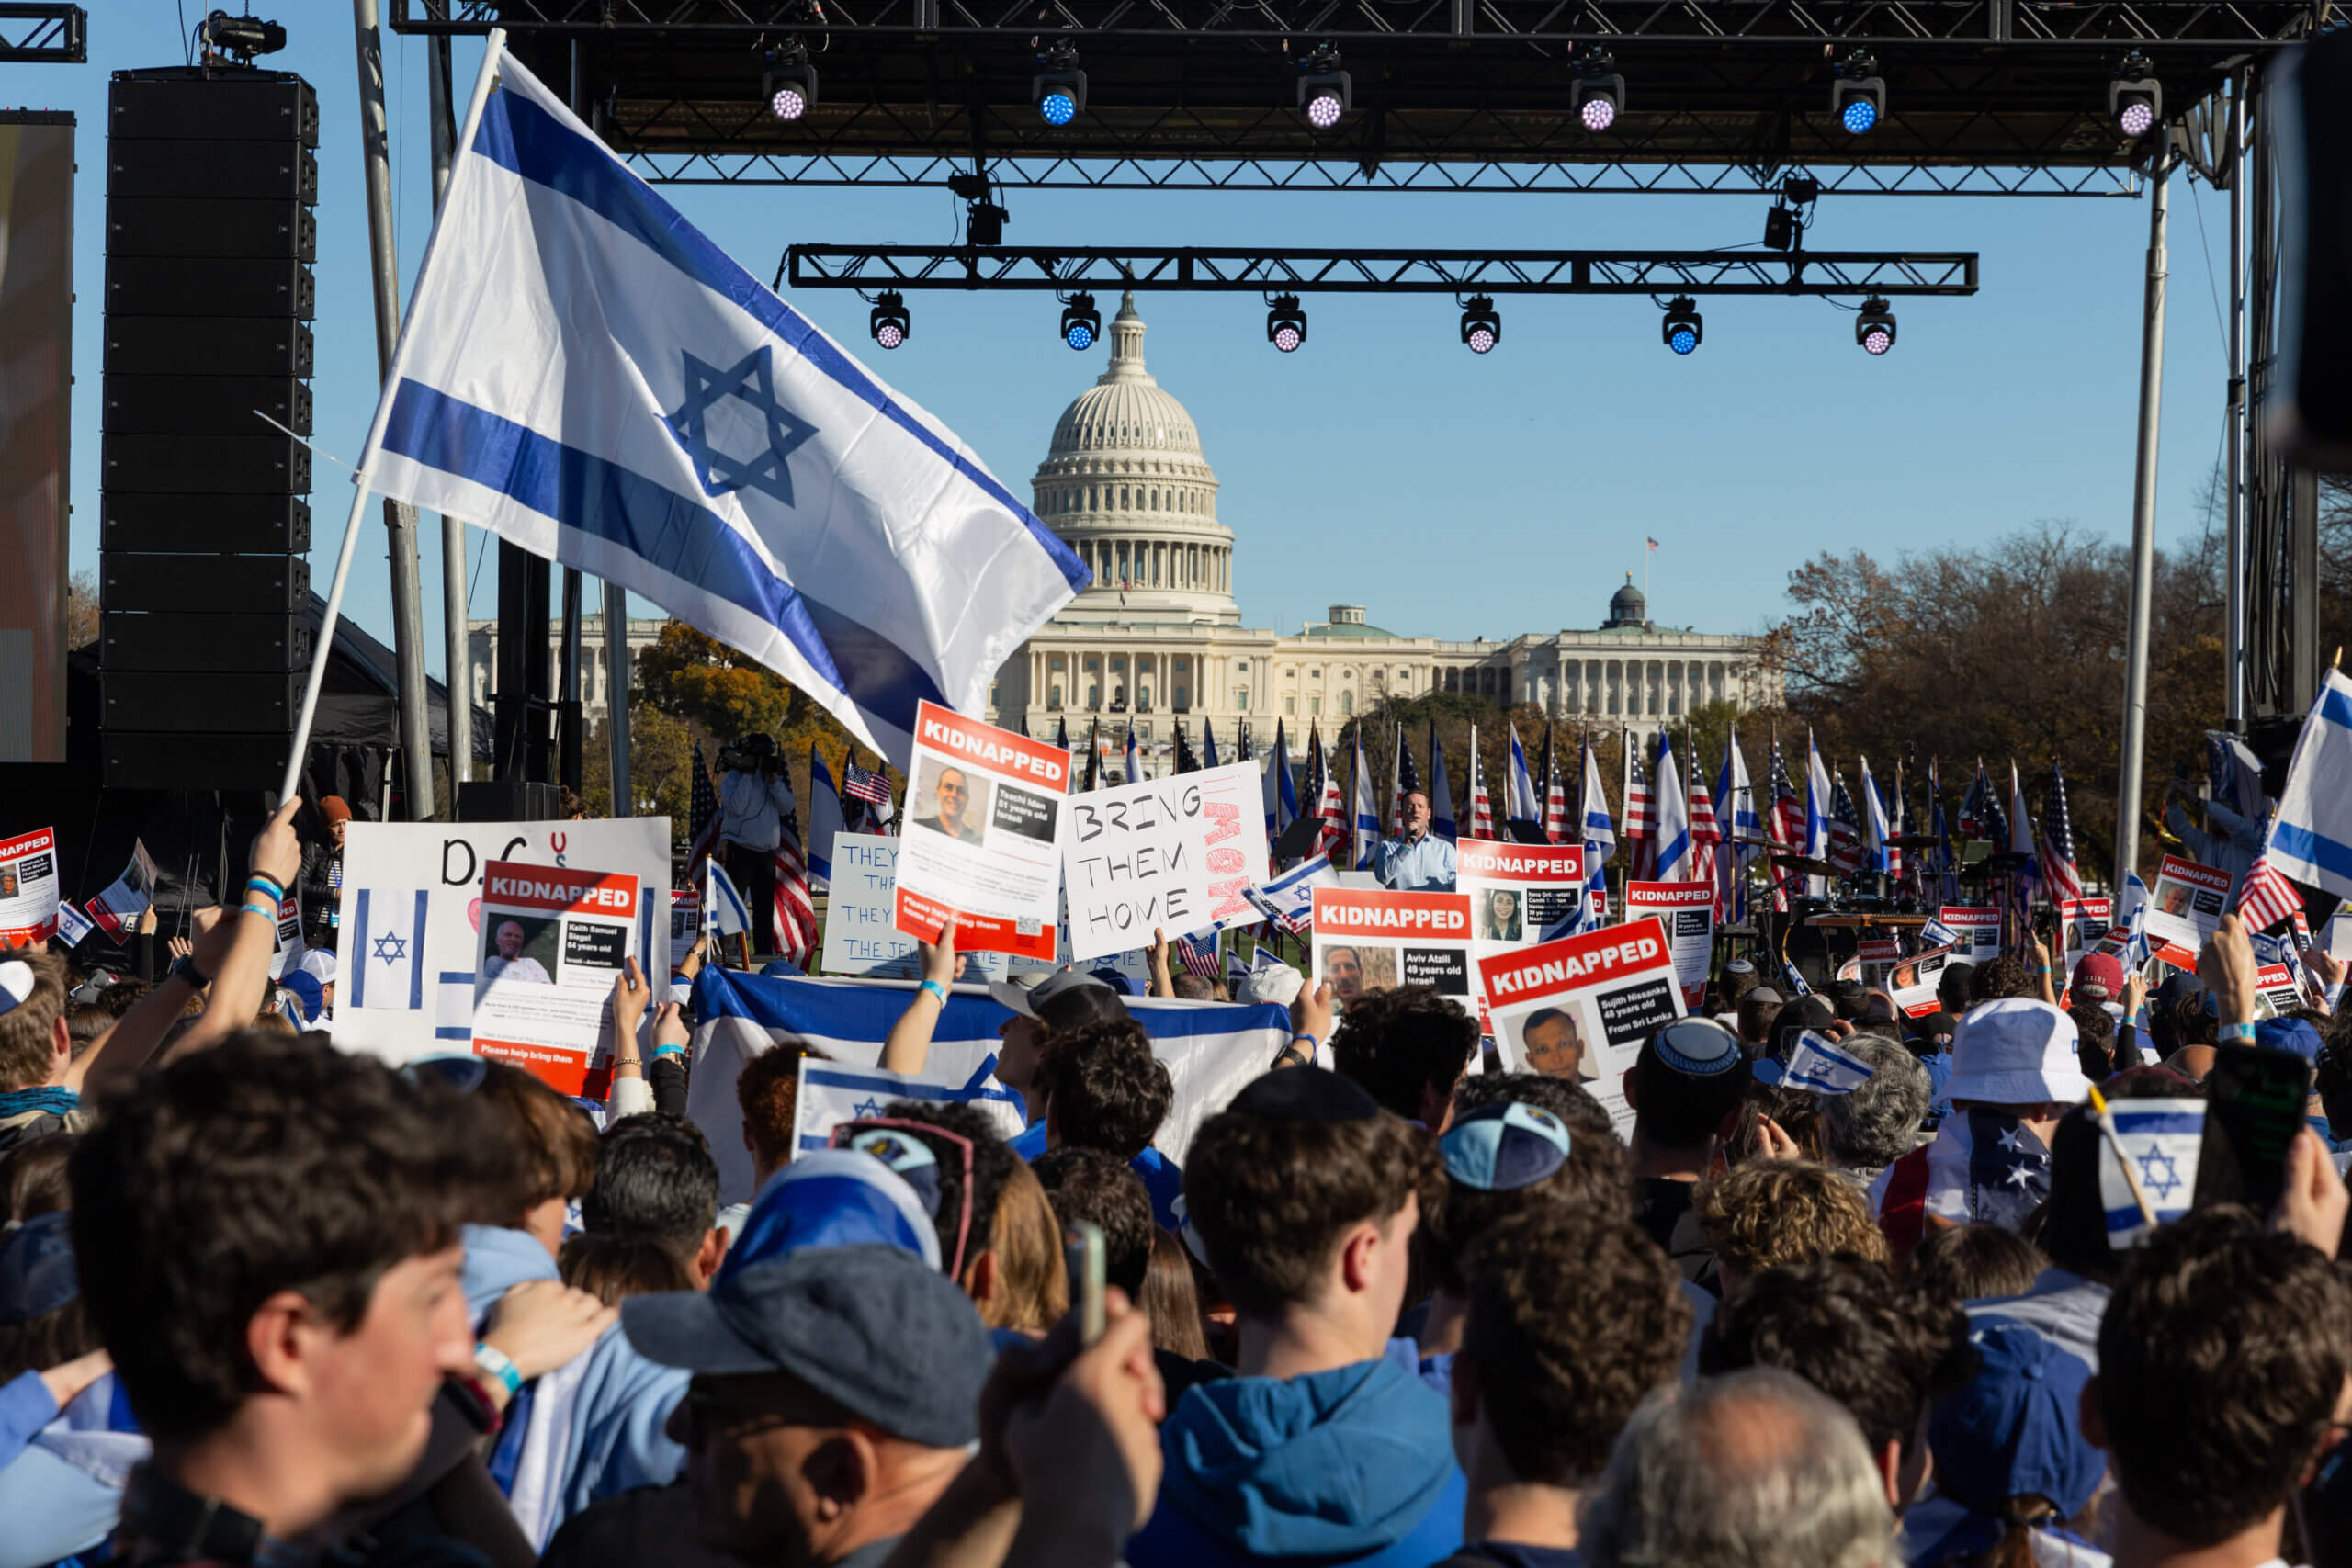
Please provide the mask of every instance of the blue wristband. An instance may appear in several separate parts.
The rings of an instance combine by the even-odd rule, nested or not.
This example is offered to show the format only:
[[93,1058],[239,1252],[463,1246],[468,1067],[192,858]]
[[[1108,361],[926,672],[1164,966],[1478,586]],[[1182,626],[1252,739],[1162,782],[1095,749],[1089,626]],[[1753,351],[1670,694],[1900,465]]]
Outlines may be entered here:
[[657,1057],[668,1055],[684,1055],[684,1047],[674,1043],[657,1045],[654,1054]]
[[2251,1041],[2256,1036],[2256,1026],[2251,1022],[2233,1022],[2221,1025],[2218,1037],[2223,1041],[2243,1040]]
[[943,1007],[949,997],[946,989],[937,981],[926,978],[919,987],[919,994],[927,992],[937,997]]
[[249,878],[244,890],[249,893],[258,889],[264,893],[275,903],[284,903],[288,890],[268,874],[256,873]]
[[475,1353],[476,1367],[486,1375],[494,1378],[503,1385],[510,1398],[518,1393],[523,1381],[514,1362],[503,1352],[485,1343],[478,1343]]
[[241,911],[257,914],[275,924],[278,917],[277,909],[248,902],[242,906]]

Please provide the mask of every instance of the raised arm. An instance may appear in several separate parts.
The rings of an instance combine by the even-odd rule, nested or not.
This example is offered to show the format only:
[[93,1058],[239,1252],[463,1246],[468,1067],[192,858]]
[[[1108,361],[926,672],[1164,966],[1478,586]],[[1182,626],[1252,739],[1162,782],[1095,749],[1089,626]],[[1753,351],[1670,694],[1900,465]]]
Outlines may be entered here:
[[884,1070],[911,1075],[921,1073],[926,1066],[930,1044],[957,967],[955,942],[956,919],[951,913],[943,924],[937,942],[917,942],[923,976],[922,983],[886,1038],[879,1064]]

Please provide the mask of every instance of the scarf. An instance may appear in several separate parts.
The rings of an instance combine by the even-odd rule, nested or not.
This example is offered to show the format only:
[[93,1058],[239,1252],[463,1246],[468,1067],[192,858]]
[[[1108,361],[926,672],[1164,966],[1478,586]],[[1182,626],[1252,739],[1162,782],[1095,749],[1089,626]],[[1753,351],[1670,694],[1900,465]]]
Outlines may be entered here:
[[79,1092],[62,1087],[45,1086],[0,1093],[0,1122],[28,1116],[46,1114],[65,1115],[80,1108]]

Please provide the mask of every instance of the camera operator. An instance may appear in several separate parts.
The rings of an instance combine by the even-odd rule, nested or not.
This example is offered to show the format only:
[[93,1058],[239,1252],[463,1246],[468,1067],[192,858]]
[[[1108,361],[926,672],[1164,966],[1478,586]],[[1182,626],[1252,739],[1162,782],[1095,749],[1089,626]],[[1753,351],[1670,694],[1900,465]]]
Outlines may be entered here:
[[756,952],[763,956],[777,952],[774,929],[775,890],[774,855],[780,844],[784,820],[796,810],[795,799],[784,776],[776,742],[767,734],[752,734],[720,752],[719,761],[725,771],[720,784],[722,864],[751,907]]

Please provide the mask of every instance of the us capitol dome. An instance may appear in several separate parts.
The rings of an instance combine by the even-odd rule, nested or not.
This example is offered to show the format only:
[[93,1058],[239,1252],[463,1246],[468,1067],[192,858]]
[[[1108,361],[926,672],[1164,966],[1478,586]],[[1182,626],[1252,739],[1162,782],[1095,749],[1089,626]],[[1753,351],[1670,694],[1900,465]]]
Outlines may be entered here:
[[[1109,367],[1060,412],[1033,481],[1033,512],[1091,569],[1095,581],[1001,666],[990,697],[994,723],[1081,748],[1097,728],[1115,766],[1131,726],[1151,776],[1168,773],[1179,724],[1197,752],[1213,734],[1221,761],[1232,761],[1244,726],[1261,757],[1283,725],[1296,761],[1311,726],[1330,744],[1346,722],[1390,697],[1410,698],[1439,690],[1536,705],[1565,724],[1656,729],[1702,704],[1728,701],[1746,710],[1778,694],[1757,660],[1758,638],[1658,627],[1628,573],[1600,628],[1456,641],[1392,632],[1369,623],[1363,605],[1338,604],[1294,635],[1244,627],[1235,592],[1235,533],[1218,520],[1219,485],[1191,413],[1146,370],[1143,321],[1128,291],[1109,328]],[[1573,545],[1561,554],[1562,576],[1579,600],[1595,600],[1607,577],[1586,563],[1580,583]]]

